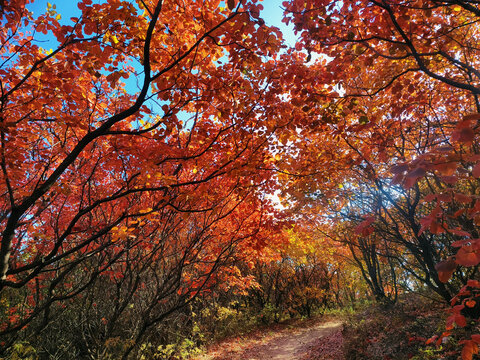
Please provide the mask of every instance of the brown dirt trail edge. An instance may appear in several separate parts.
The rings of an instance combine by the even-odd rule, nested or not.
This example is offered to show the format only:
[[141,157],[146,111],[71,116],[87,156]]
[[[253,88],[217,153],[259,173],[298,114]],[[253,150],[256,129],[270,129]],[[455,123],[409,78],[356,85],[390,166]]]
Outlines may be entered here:
[[[307,354],[321,343],[322,339],[331,335],[335,337],[341,336],[342,323],[339,321],[328,321],[330,322],[317,323],[311,326],[304,328],[285,329],[277,332],[268,334],[260,339],[249,339],[240,342],[225,344],[221,345],[217,350],[197,358],[195,360],[294,360],[307,359]],[[315,355],[314,359],[338,359],[338,356],[316,357]],[[338,346],[333,340],[332,346]],[[331,339],[325,339],[326,342]]]

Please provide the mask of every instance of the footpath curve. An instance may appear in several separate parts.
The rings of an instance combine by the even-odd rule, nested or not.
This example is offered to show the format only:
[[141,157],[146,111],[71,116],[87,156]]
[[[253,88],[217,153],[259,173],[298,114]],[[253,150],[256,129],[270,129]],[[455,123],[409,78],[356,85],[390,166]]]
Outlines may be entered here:
[[240,339],[221,343],[213,348],[206,354],[195,359],[198,360],[283,360],[318,359],[341,360],[341,332],[343,324],[338,320],[323,322],[317,322],[310,326],[301,328],[293,327],[286,328],[278,331],[268,331],[260,336],[254,338]]

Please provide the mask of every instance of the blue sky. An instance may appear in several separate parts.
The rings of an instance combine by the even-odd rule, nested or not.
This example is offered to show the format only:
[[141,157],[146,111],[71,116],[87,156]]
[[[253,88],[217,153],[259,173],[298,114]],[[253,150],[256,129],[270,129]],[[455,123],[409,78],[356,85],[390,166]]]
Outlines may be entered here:
[[[265,7],[261,14],[267,25],[275,26],[279,28],[283,34],[286,44],[292,47],[295,45],[295,37],[293,33],[292,26],[287,27],[282,21],[283,13],[281,6],[282,0],[266,0],[259,2]],[[77,5],[78,1],[62,0],[35,0],[33,3],[28,5],[28,9],[34,12],[34,16],[42,14],[47,10],[47,2],[56,7],[56,11],[62,16],[60,23],[66,24],[70,23],[70,17],[79,17],[79,11]],[[46,35],[38,34],[36,36],[37,40],[42,42],[38,44],[47,50],[50,48],[55,48],[57,45],[56,41],[51,34]],[[138,91],[138,87],[136,82],[136,78],[132,77],[128,79],[123,80],[129,90],[133,92]]]
[[[295,38],[293,34],[292,27],[288,27],[283,23],[281,21],[283,15],[283,11],[281,7],[282,0],[265,0],[260,3],[265,7],[261,14],[266,23],[266,24],[278,27],[282,32],[287,42],[291,46],[293,46],[295,42]],[[58,13],[62,15],[62,19],[66,20],[74,16],[78,16],[77,1],[63,0],[49,0],[48,2],[53,5],[56,5]],[[37,14],[42,13],[47,9],[47,0],[35,0],[34,3],[29,5],[28,8]]]
[[281,7],[281,0],[265,0],[260,3],[265,7],[261,14],[266,23],[266,24],[276,26],[281,30],[288,45],[293,47],[295,44],[295,37],[293,31],[293,26],[291,25],[287,27],[282,21],[283,14],[283,10]]

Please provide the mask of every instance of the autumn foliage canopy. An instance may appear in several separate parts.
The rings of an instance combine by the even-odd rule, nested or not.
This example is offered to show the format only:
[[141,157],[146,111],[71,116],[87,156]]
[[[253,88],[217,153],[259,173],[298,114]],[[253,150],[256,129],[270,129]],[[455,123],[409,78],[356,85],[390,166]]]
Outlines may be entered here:
[[[82,339],[71,340],[78,356],[100,357],[99,349],[113,349],[125,359],[147,354],[165,320],[201,299],[228,293],[253,294],[260,305],[290,303],[284,310],[309,314],[314,305],[358,297],[351,272],[361,273],[367,292],[380,302],[395,302],[399,293],[426,288],[451,305],[445,332],[435,340],[438,344],[458,328],[468,328],[480,315],[480,284],[477,271],[480,260],[480,151],[478,139],[480,119],[479,4],[471,0],[426,1],[375,0],[355,1],[292,0],[283,2],[284,18],[298,37],[294,47],[287,46],[279,29],[269,24],[261,0],[203,0],[78,1],[71,17],[49,2],[45,10],[32,0],[0,0],[0,354],[10,354],[15,344],[33,342],[45,328],[67,333],[81,324]],[[479,352],[480,335],[474,334],[462,340],[464,360]]]

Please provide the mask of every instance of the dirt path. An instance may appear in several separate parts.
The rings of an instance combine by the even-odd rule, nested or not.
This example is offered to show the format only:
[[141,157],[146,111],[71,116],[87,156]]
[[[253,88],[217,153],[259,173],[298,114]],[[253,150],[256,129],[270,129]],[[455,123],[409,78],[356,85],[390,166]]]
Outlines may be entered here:
[[277,331],[272,331],[258,335],[252,338],[242,339],[226,342],[217,345],[216,349],[211,349],[207,355],[197,358],[197,360],[289,360],[310,359],[341,360],[341,352],[339,348],[341,346],[341,332],[342,324],[339,320],[326,322],[316,323],[310,326],[302,328],[291,327]]

